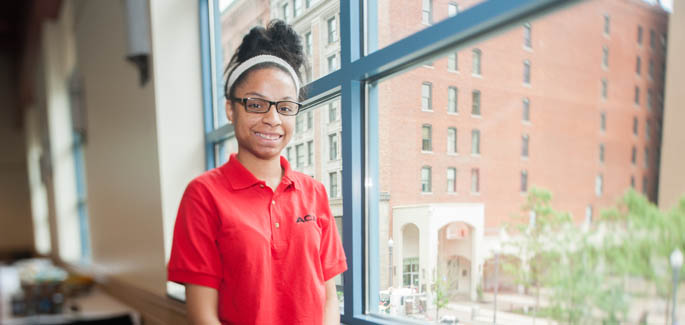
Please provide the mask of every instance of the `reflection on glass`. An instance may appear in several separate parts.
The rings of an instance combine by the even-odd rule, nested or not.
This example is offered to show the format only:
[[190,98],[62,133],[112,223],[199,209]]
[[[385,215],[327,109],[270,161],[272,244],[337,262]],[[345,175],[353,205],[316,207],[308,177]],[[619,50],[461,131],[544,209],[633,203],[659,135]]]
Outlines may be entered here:
[[[379,275],[374,280],[380,292],[370,292],[380,305],[369,307],[368,313],[436,322],[457,318],[465,323],[492,323],[496,294],[498,323],[508,324],[511,318],[529,325],[534,317],[567,322],[557,311],[570,313],[589,305],[595,312],[579,316],[582,324],[660,322],[666,319],[664,308],[655,307],[666,298],[651,289],[666,284],[671,274],[664,263],[663,277],[654,280],[637,268],[650,263],[632,258],[631,249],[655,252],[654,239],[639,241],[641,246],[617,246],[621,253],[585,243],[606,238],[634,238],[639,229],[605,219],[602,212],[619,206],[617,217],[632,219],[618,203],[629,188],[637,188],[627,198],[643,205],[656,200],[659,166],[658,162],[662,117],[664,51],[657,36],[667,33],[669,13],[653,2],[622,0],[589,0],[519,25],[489,39],[447,52],[444,57],[384,80],[375,86],[377,102],[369,102],[370,109],[377,109],[378,124],[367,126],[378,130],[378,206],[369,216],[378,219],[378,229],[367,235],[378,240],[378,260],[370,260]],[[458,16],[480,1],[411,1],[400,7],[387,0],[378,1],[379,45],[386,45],[450,15]],[[623,267],[611,258],[611,253],[626,259]],[[640,76],[641,58],[648,62],[647,72]],[[644,29],[646,45],[640,46]]]

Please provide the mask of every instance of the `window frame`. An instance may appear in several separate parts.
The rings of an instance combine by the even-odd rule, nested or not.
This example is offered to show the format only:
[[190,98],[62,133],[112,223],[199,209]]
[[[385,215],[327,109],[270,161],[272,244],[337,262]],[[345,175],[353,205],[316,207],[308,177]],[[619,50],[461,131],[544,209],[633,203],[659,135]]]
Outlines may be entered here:
[[[378,295],[369,293],[378,292],[378,249],[379,245],[377,236],[366,236],[378,232],[378,202],[380,197],[378,163],[379,136],[377,128],[367,126],[378,124],[378,82],[409,69],[420,66],[426,61],[466,46],[472,39],[493,37],[504,29],[519,27],[521,22],[569,5],[580,0],[515,0],[482,2],[455,16],[440,21],[382,48],[378,48],[378,23],[374,18],[378,16],[378,0],[340,1],[339,14],[336,18],[337,40],[340,44],[340,57],[337,63],[338,69],[307,84],[307,96],[304,111],[339,96],[341,101],[339,106],[342,131],[339,135],[339,157],[346,172],[340,183],[343,200],[343,218],[342,222],[343,244],[347,257],[348,270],[343,273],[344,308],[340,321],[349,324],[395,324],[397,320],[378,315]],[[199,0],[202,91],[202,105],[204,113],[206,168],[216,168],[215,145],[233,136],[233,126],[229,124],[218,126],[217,121],[222,119],[215,108],[223,106],[222,58],[219,35],[213,30],[221,30],[217,0]]]

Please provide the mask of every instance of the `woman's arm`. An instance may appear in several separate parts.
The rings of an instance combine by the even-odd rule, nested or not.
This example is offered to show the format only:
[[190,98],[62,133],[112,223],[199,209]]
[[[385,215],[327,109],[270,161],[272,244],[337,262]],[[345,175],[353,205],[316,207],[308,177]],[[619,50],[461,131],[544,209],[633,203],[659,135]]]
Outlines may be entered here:
[[191,325],[221,325],[218,316],[218,291],[212,288],[198,285],[186,284],[186,304],[188,312],[188,318]]
[[336,325],[340,324],[340,313],[337,295],[336,288],[335,280],[336,279],[332,278],[325,283],[326,289],[326,300],[324,310],[324,325]]

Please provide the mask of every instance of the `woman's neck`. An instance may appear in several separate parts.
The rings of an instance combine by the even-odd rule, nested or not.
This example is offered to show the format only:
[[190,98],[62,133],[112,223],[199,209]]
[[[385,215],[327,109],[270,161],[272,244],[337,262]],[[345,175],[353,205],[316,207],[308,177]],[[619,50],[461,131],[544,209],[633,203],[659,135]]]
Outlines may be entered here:
[[248,153],[243,152],[239,150],[236,157],[241,164],[253,174],[256,178],[264,181],[274,192],[281,180],[283,172],[280,161],[280,156],[276,156],[274,159],[265,160]]

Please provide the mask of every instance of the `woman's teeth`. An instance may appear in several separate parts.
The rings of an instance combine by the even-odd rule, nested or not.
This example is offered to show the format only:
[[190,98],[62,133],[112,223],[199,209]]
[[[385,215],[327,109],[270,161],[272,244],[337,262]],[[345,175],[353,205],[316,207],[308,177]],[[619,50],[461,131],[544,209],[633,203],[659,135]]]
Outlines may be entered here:
[[256,135],[262,138],[269,140],[276,140],[280,138],[280,135],[272,134],[266,134],[255,132]]

